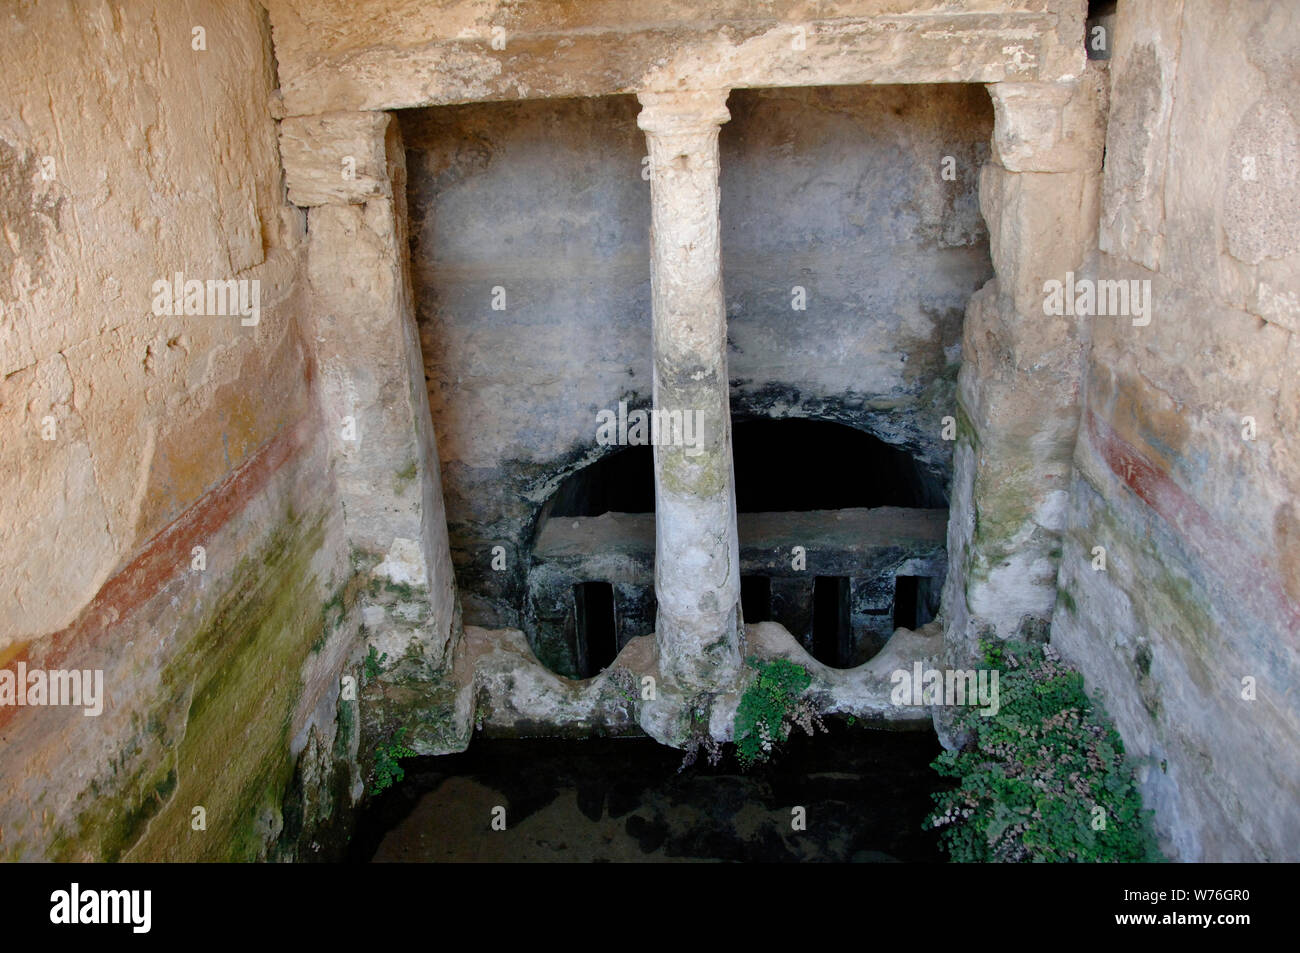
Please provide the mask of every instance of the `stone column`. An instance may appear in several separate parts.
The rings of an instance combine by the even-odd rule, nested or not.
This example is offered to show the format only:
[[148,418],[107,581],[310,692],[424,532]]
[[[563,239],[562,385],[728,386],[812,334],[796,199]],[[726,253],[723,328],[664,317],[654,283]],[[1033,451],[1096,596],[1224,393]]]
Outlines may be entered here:
[[991,161],[980,172],[980,206],[988,226],[995,277],[973,296],[966,311],[948,545],[950,567],[943,598],[951,656],[970,656],[978,636],[1017,637],[1044,631],[1053,611],[1070,473],[1079,420],[1081,369],[1091,318],[1044,312],[1044,282],[1095,276],[1100,182],[1105,123],[1104,73],[1092,66],[1078,80],[1067,83],[1001,83],[988,86],[996,112]]
[[654,378],[654,407],[658,412],[695,420],[694,440],[665,443],[662,433],[655,448],[657,641],[661,671],[686,689],[723,686],[738,676],[741,660],[740,580],[726,357],[726,318],[721,272],[719,213],[718,130],[728,118],[725,90],[638,94],[643,107],[637,122],[647,135],[650,159]]

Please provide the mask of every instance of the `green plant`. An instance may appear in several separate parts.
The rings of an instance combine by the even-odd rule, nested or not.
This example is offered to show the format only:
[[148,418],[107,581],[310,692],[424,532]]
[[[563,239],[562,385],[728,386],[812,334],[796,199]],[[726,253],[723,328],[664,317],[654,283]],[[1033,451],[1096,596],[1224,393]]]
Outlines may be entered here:
[[751,656],[746,662],[758,672],[747,687],[739,703],[734,722],[734,735],[738,760],[743,768],[767,761],[776,745],[787,740],[791,726],[798,724],[809,734],[824,726],[810,701],[799,696],[811,685],[811,676],[805,668],[787,659],[779,658],[762,662]]
[[363,664],[363,671],[367,682],[377,677],[383,670],[383,666],[386,662],[388,657],[386,652],[381,655],[378,654],[374,645],[370,645],[368,653]]
[[371,795],[378,794],[394,784],[403,780],[405,776],[404,770],[398,763],[400,759],[415,756],[416,752],[401,744],[406,728],[399,728],[390,737],[388,741],[377,746],[375,750],[375,763],[370,791]]
[[1010,642],[983,645],[985,665],[998,670],[998,712],[986,717],[975,708],[964,710],[953,726],[969,738],[961,750],[941,753],[931,766],[942,775],[956,780],[956,788],[935,794],[936,807],[924,826],[941,830],[941,840],[953,860],[967,862],[1010,861],[1160,861],[1148,811],[1144,810],[1118,734],[1100,709],[1085,694],[1082,676],[1062,662],[1050,645]]

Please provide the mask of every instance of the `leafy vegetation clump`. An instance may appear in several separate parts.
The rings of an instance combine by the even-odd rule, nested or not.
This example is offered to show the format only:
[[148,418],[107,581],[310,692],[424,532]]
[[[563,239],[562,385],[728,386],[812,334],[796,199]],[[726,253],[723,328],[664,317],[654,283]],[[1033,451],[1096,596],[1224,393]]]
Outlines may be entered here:
[[1082,676],[1062,662],[1051,646],[1009,642],[997,645],[983,644],[986,665],[999,670],[1000,705],[995,715],[983,716],[974,707],[963,712],[953,727],[970,736],[962,750],[942,753],[932,765],[940,774],[957,780],[955,789],[935,794],[936,808],[924,825],[941,831],[941,840],[953,860],[964,862],[1101,862],[1162,860],[1151,828],[1150,811],[1144,810],[1118,732],[1084,692]]
[[758,672],[743,694],[734,720],[734,734],[738,762],[745,768],[768,760],[775,746],[787,740],[791,727],[798,723],[809,735],[824,727],[811,701],[800,697],[811,683],[811,676],[805,668],[787,659],[777,658],[763,663],[752,657],[746,662]]
[[366,683],[371,681],[379,676],[383,672],[383,667],[387,661],[388,657],[387,653],[378,654],[374,645],[370,645],[368,653],[363,662],[363,669]]
[[387,742],[379,745],[375,751],[375,765],[372,775],[370,793],[375,796],[394,784],[403,780],[405,776],[404,770],[398,762],[403,758],[416,756],[416,752],[401,744],[406,728],[398,728]]

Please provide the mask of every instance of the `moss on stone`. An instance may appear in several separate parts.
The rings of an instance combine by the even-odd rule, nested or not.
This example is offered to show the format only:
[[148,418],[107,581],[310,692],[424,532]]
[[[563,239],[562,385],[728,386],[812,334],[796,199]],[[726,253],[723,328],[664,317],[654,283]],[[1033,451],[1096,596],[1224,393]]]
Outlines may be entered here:
[[696,497],[703,499],[718,495],[725,490],[730,474],[730,461],[719,454],[706,451],[695,457],[689,457],[683,452],[666,452],[661,455],[660,476],[665,493]]
[[1027,524],[1032,522],[1034,514],[1032,487],[1032,465],[1018,468],[1007,467],[994,476],[986,476],[978,480],[975,490],[974,523],[971,546],[978,559],[970,568],[972,581],[985,580],[989,572],[1022,547],[1017,541]]
[[973,448],[979,448],[979,439],[976,430],[969,416],[961,402],[957,400],[954,415],[956,426],[956,442],[965,442]]
[[1062,587],[1058,589],[1058,597],[1065,610],[1072,615],[1077,615],[1077,605],[1072,593],[1066,588]]
[[[219,597],[164,669],[155,709],[145,714],[142,742],[123,761],[147,763],[128,781],[106,792],[93,785],[80,796],[89,804],[77,817],[75,835],[58,837],[49,852],[51,858],[91,857],[98,860],[251,860],[261,857],[278,821],[280,804],[291,777],[290,724],[302,687],[301,671],[324,615],[310,561],[324,540],[324,516],[309,520],[290,511],[236,567]],[[191,830],[191,811],[201,805],[206,811],[206,831]]]
[[401,469],[397,471],[395,475],[394,490],[397,495],[401,495],[405,490],[408,484],[415,480],[418,474],[418,464],[417,460],[413,458]]
[[[1221,647],[1213,641],[1220,628],[1215,621],[1210,597],[1185,576],[1171,571],[1170,566],[1190,563],[1172,558],[1166,543],[1158,542],[1140,510],[1129,516],[1109,505],[1091,505],[1087,520],[1087,540],[1078,529],[1072,535],[1085,553],[1094,539],[1106,539],[1112,573],[1124,561],[1134,567],[1127,576],[1107,578],[1109,582],[1134,597],[1140,588],[1141,598],[1133,598],[1133,605],[1139,616],[1139,628],[1155,633],[1178,645],[1188,663],[1187,671],[1196,687],[1208,696],[1219,690],[1217,668],[1221,663]],[[1141,682],[1146,680],[1140,671],[1135,673]]]
[[356,702],[341,698],[338,703],[336,716],[337,728],[335,736],[333,753],[336,759],[343,760],[349,756],[349,745],[356,721]]
[[414,601],[423,597],[428,593],[424,586],[415,586],[402,582],[397,582],[382,576],[376,576],[371,578],[368,589],[370,595],[375,596],[385,593],[396,595],[399,601]]

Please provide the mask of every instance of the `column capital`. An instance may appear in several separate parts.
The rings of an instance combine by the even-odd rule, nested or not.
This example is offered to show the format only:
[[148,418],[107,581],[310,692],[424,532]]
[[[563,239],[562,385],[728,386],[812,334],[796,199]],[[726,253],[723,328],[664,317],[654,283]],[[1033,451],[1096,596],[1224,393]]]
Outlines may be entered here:
[[709,90],[641,91],[637,95],[642,107],[637,120],[639,128],[651,135],[689,134],[707,132],[730,120],[730,113],[725,105],[730,89],[707,89]]
[[1047,172],[1100,171],[1106,126],[1106,94],[1105,77],[1099,69],[1091,68],[1072,82],[1007,82],[986,84],[993,103],[995,118],[992,142],[993,159],[1011,172]]
[[304,207],[331,205],[364,204],[374,198],[392,198],[391,165],[397,153],[402,153],[399,125],[390,113],[371,111],[284,118],[279,127],[280,151],[290,203]]

